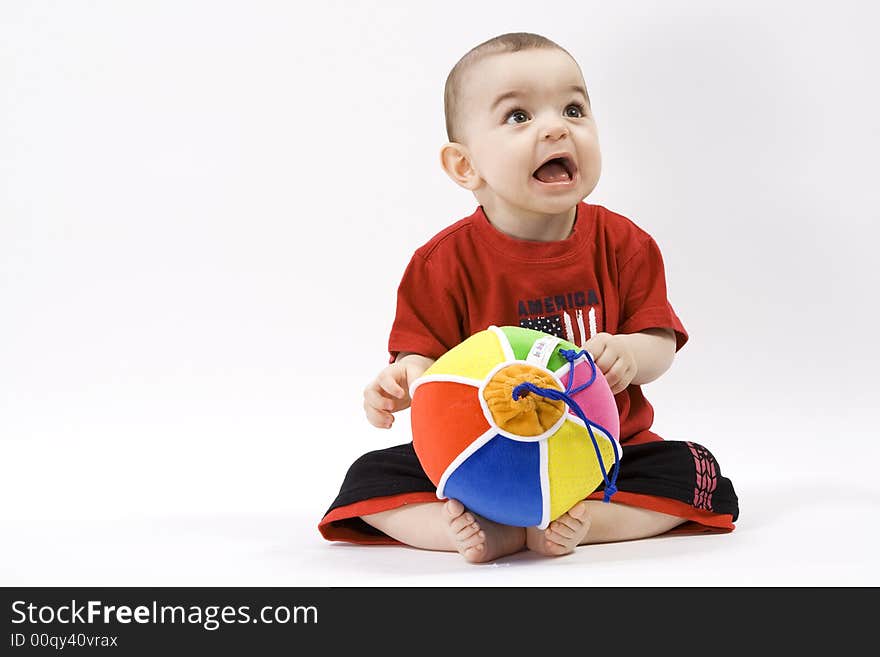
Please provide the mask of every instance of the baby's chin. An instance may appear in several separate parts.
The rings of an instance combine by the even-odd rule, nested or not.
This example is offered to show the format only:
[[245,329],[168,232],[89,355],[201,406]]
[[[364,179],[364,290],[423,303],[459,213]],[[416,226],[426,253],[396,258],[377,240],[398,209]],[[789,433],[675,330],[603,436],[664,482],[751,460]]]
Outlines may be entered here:
[[573,191],[570,193],[549,198],[535,197],[535,194],[530,195],[524,206],[533,212],[548,215],[557,215],[569,211],[588,196],[580,191]]
[[530,186],[507,192],[496,190],[486,186],[479,193],[475,192],[475,196],[480,205],[487,209],[498,209],[507,208],[508,212],[525,215],[557,216],[571,210],[588,196],[580,186],[567,192],[550,194],[543,193]]

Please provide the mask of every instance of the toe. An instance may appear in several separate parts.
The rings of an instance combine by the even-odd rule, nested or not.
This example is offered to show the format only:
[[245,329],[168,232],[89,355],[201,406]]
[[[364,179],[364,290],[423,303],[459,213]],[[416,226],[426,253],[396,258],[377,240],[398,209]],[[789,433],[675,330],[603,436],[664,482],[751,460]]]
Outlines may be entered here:
[[472,548],[476,547],[485,543],[485,535],[483,531],[478,531],[469,537],[463,540],[459,541],[460,549],[465,549]]
[[575,527],[574,529],[560,520],[552,523],[549,529],[557,535],[564,538],[571,538],[575,536],[576,532]]
[[464,506],[457,500],[453,499],[449,499],[445,505],[445,509],[448,515],[452,518],[459,516],[465,511]]
[[485,544],[481,543],[477,545],[463,550],[462,555],[470,561],[478,561],[483,559],[485,552]]
[[545,533],[544,537],[547,542],[555,545],[559,545],[565,543],[565,538],[556,532],[548,528],[548,529]]
[[562,555],[567,554],[573,550],[569,547],[549,540],[545,541],[545,549],[548,554],[555,555]]
[[575,505],[566,513],[570,516],[576,520],[582,522],[586,518],[587,512],[587,506],[584,501],[580,501]]
[[449,520],[449,526],[453,533],[457,533],[463,530],[474,523],[468,522],[464,515],[460,515]]
[[455,537],[457,541],[462,541],[471,537],[479,532],[480,530],[479,526],[475,522],[467,525],[461,529],[457,532]]

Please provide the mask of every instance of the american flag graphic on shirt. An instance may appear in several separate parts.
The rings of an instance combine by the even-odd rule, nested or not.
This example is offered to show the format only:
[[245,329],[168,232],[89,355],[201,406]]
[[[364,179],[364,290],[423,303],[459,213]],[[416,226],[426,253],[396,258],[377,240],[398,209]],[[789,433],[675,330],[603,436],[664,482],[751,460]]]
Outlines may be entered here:
[[587,313],[585,323],[584,309],[565,310],[553,315],[544,315],[520,319],[520,326],[539,331],[562,338],[578,346],[582,346],[593,336],[597,333],[595,308],[590,307]]
[[565,339],[565,335],[562,324],[561,315],[550,317],[541,316],[532,318],[520,319],[520,325],[521,327],[540,331]]

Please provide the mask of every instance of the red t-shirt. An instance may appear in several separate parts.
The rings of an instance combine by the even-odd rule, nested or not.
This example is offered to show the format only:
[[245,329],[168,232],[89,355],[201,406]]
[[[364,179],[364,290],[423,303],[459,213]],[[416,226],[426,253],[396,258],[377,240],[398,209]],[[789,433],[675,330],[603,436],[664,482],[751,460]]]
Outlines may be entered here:
[[[669,328],[675,330],[677,352],[689,337],[667,298],[664,268],[660,250],[652,238],[630,220],[603,207],[580,202],[572,234],[565,240],[550,242],[525,241],[505,235],[490,224],[481,206],[470,216],[452,224],[415,251],[398,288],[396,315],[388,342],[392,363],[399,352],[412,352],[436,359],[471,335],[492,325],[511,325],[537,329],[581,345],[598,332],[630,334],[651,328]],[[649,430],[654,414],[639,385],[631,385],[615,396],[621,420],[621,442],[632,444],[662,439]]]

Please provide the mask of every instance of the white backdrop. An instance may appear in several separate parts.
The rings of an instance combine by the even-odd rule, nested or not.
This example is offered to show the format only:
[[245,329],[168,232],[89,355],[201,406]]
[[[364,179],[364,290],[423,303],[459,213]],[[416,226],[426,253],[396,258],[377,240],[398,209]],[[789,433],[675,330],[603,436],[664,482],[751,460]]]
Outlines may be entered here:
[[[870,2],[580,2],[539,9],[534,2],[171,2],[3,2],[0,13],[0,585],[769,584],[879,584],[876,398],[878,185],[877,11]],[[693,440],[709,446],[737,487],[742,514],[735,533],[582,548],[568,558],[544,561],[521,555],[488,567],[468,566],[457,555],[326,543],[315,530],[351,461],[363,452],[409,440],[406,412],[389,433],[370,427],[362,416],[361,390],[384,364],[397,284],[412,251],[449,223],[473,212],[477,201],[441,172],[438,152],[445,139],[441,93],[448,71],[471,46],[508,31],[535,31],[561,44],[580,62],[589,89],[603,150],[603,177],[588,201],[622,212],[654,236],[665,255],[670,300],[692,336],[668,373],[645,389],[657,412],[654,429],[668,438]]]

